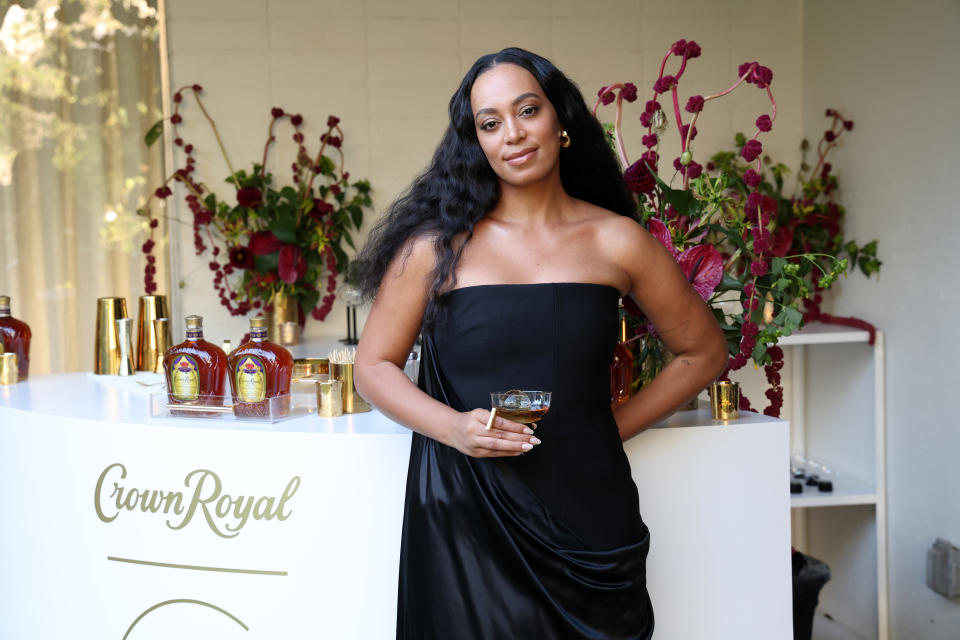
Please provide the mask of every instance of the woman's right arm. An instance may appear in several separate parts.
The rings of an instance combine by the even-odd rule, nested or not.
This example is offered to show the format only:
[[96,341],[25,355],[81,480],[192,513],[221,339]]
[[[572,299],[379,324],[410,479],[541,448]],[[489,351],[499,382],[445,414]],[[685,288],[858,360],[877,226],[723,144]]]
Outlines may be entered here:
[[385,275],[365,324],[355,359],[355,382],[361,395],[389,418],[422,434],[474,457],[518,456],[540,441],[531,437],[533,432],[525,426],[497,417],[492,430],[485,430],[490,411],[482,409],[461,413],[423,393],[404,373],[403,369],[420,328],[426,305],[435,260],[432,240],[426,236],[413,239],[397,253]]

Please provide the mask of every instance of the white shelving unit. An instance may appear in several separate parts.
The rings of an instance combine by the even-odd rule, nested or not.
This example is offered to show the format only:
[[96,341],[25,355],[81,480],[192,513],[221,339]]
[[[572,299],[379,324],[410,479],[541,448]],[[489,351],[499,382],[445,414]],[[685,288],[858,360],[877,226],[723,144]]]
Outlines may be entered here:
[[833,325],[812,323],[799,332],[781,340],[790,373],[787,389],[790,394],[791,449],[829,468],[835,490],[826,494],[806,485],[803,494],[791,496],[793,546],[829,564],[832,578],[822,590],[813,634],[814,640],[827,640],[839,637],[888,640],[888,595],[886,507],[884,337],[878,330],[874,345],[869,344],[869,332]]

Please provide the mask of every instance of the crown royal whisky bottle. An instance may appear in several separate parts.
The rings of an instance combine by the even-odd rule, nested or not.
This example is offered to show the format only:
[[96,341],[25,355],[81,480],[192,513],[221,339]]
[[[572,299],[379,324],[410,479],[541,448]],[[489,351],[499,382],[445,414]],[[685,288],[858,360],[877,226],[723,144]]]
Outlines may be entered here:
[[[268,323],[266,318],[260,316],[250,319],[250,338],[228,356],[228,368],[233,398],[234,414],[241,417],[279,417],[289,414],[290,385],[293,367],[293,358],[289,351],[267,339]],[[271,412],[271,399],[280,396],[280,400],[273,401],[273,408]]]
[[[169,404],[221,406],[225,392],[225,375],[227,367],[227,359],[225,353],[217,346],[203,339],[202,316],[191,315],[186,318],[186,340],[166,351],[162,358],[167,384]],[[179,411],[171,409],[171,415],[217,415],[215,412]]]
[[28,378],[30,342],[32,334],[29,327],[26,323],[11,316],[10,297],[5,295],[0,295],[0,342],[3,347],[0,352],[16,353],[18,357],[18,381],[24,381]]
[[632,349],[626,344],[628,339],[628,331],[626,318],[621,305],[620,320],[620,328],[618,344],[615,346],[613,360],[610,367],[611,407],[615,408],[629,399],[634,378],[634,359]]

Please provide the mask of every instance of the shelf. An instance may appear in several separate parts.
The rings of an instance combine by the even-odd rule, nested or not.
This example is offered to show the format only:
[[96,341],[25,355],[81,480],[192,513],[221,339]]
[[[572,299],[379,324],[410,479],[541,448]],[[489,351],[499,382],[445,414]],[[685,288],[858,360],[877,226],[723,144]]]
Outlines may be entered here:
[[800,330],[779,340],[778,344],[782,346],[792,346],[814,344],[845,343],[869,343],[869,331],[837,325],[825,324],[818,322],[813,322],[806,325]]
[[874,488],[864,482],[837,472],[831,472],[830,478],[835,486],[833,492],[821,492],[814,487],[804,486],[804,494],[791,494],[791,508],[802,508],[859,505],[875,505],[877,501],[877,494]]

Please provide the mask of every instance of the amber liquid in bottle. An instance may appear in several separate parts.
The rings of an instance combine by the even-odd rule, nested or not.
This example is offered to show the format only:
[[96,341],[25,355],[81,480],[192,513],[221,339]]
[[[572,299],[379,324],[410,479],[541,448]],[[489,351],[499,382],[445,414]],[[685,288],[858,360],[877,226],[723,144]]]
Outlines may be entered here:
[[626,317],[621,315],[620,322],[620,339],[614,350],[613,360],[610,367],[611,407],[615,408],[629,399],[634,378],[634,358],[632,350],[626,343],[628,336]]
[[[258,317],[250,320],[250,339],[232,352],[228,358],[228,368],[233,398],[233,412],[238,417],[274,418],[288,415],[290,407],[290,385],[294,363],[291,353],[281,346],[269,341],[267,337],[268,328],[266,318]],[[270,401],[279,396],[280,400]]]
[[0,295],[0,339],[3,345],[3,352],[10,353],[16,353],[18,357],[18,381],[23,381],[28,378],[30,341],[32,336],[30,328],[26,323],[11,316],[9,296]]
[[[172,405],[195,405],[222,406],[225,393],[225,376],[227,368],[227,357],[221,348],[203,339],[202,316],[189,316],[186,320],[186,340],[166,351],[163,357],[163,362],[168,392],[168,402]],[[171,415],[198,416],[216,416],[219,412],[208,412],[193,410],[177,410],[171,408]]]

